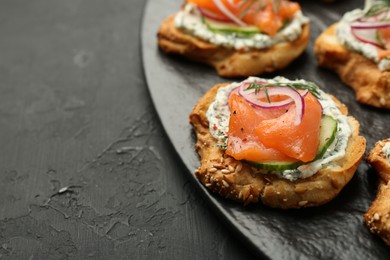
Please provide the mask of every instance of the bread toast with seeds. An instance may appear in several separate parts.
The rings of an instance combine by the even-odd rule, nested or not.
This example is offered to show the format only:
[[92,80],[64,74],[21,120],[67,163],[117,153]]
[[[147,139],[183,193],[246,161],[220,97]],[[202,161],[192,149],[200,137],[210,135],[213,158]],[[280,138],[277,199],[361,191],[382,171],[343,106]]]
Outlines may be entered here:
[[378,235],[383,239],[386,244],[390,246],[390,162],[386,157],[382,150],[385,144],[390,142],[390,138],[382,141],[377,142],[374,147],[370,152],[366,160],[376,169],[379,177],[379,184],[378,193],[376,198],[373,202],[369,209],[364,216],[364,220],[370,231],[371,232]]
[[325,30],[317,39],[315,43],[314,50],[318,63],[321,66],[336,72],[344,83],[349,86],[355,91],[357,101],[364,104],[380,108],[385,108],[390,109],[390,71],[380,71],[377,64],[368,59],[364,56],[348,49],[340,43],[336,35],[336,23]]
[[[194,172],[199,181],[212,191],[219,194],[223,197],[239,201],[245,204],[261,202],[269,207],[286,209],[318,206],[328,202],[338,195],[341,190],[350,180],[353,176],[360,162],[365,150],[366,144],[365,138],[359,135],[359,124],[353,117],[349,116],[348,119],[353,131],[352,135],[349,139],[346,154],[343,158],[334,163],[332,168],[326,168],[319,171],[311,177],[294,181],[295,182],[280,178],[274,174],[261,174],[257,169],[242,161],[238,161],[231,157],[225,154],[225,152],[217,147],[217,142],[212,136],[209,130],[209,123],[206,114],[208,108],[213,101],[218,89],[228,84],[219,84],[210,89],[199,101],[195,106],[190,114],[189,119],[195,131],[197,139],[196,145],[196,149],[200,157],[200,167]],[[337,101],[341,111],[347,115],[347,108]]]
[[191,60],[209,65],[215,68],[220,76],[229,78],[234,77],[242,77],[267,73],[282,69],[288,65],[302,53],[306,47],[309,41],[309,24],[304,24],[302,33],[295,41],[280,43],[270,48],[264,49],[237,50],[213,44],[196,37],[177,28],[174,23],[174,16],[171,16],[163,21],[158,31],[158,45],[160,49],[166,53],[181,56]]

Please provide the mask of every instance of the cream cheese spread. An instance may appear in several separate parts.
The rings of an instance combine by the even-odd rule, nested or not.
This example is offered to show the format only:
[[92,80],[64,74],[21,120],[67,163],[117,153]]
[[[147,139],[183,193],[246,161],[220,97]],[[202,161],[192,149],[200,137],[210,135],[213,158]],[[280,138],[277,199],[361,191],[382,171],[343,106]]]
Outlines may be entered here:
[[378,64],[378,68],[382,71],[390,70],[390,59],[386,58],[379,60],[378,55],[377,47],[368,43],[361,42],[354,37],[351,31],[351,23],[364,16],[365,11],[361,9],[356,9],[346,13],[337,25],[336,32],[337,37],[340,42],[349,49],[357,52],[363,55],[367,58]]
[[[348,140],[352,133],[352,130],[347,117],[340,110],[332,98],[323,91],[319,90],[320,96],[319,101],[323,108],[323,114],[328,115],[335,119],[338,123],[338,127],[335,139],[327,150],[322,158],[300,166],[294,170],[286,170],[282,172],[271,172],[278,175],[280,177],[293,181],[302,178],[306,178],[311,176],[322,169],[335,167],[331,165],[333,161],[337,161],[345,156]],[[228,100],[229,96],[232,90],[238,87],[242,83],[232,83],[224,87],[219,88],[214,100],[209,107],[206,113],[207,118],[209,122],[209,127],[211,135],[216,139],[219,147],[222,148],[226,148],[229,128],[230,110],[229,111]],[[254,77],[250,77],[244,81],[247,82],[257,82],[280,83],[307,83],[303,80],[289,80],[283,77],[277,77],[270,80]],[[264,173],[271,173],[269,172],[264,170]]]
[[195,5],[191,4],[186,4],[184,8],[177,13],[174,20],[175,26],[193,35],[213,44],[236,49],[236,50],[253,48],[258,49],[262,49],[271,47],[279,43],[286,42],[291,42],[297,39],[301,34],[303,25],[309,22],[309,19],[303,15],[301,11],[296,12],[293,20],[288,23],[285,27],[274,36],[258,33],[247,35],[243,35],[235,33],[224,33],[212,31],[202,22],[202,16]]
[[385,157],[388,161],[390,164],[390,142],[387,142],[382,149],[383,154],[384,152]]

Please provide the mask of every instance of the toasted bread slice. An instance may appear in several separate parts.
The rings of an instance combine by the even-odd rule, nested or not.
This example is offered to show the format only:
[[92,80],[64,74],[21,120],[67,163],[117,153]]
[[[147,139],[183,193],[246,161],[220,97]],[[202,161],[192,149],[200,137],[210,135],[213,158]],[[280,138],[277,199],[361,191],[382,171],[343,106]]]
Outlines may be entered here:
[[390,109],[390,71],[380,71],[377,64],[368,59],[364,56],[356,52],[349,50],[340,43],[336,35],[336,23],[324,31],[316,40],[314,49],[319,65],[334,71],[339,75],[342,81],[353,89],[356,93],[356,98],[358,102],[380,108],[385,108]]
[[[197,137],[196,149],[200,157],[200,166],[195,172],[198,179],[208,188],[224,197],[245,203],[243,204],[255,203],[259,201],[271,207],[285,209],[318,206],[328,202],[333,199],[350,180],[353,176],[360,162],[365,150],[366,144],[365,138],[359,135],[359,124],[353,117],[349,116],[349,122],[353,129],[353,133],[349,140],[345,157],[334,163],[333,167],[321,170],[309,178],[301,179],[294,182],[280,178],[273,174],[262,174],[244,162],[236,160],[217,147],[217,142],[211,135],[209,129],[209,124],[206,115],[208,108],[213,101],[218,89],[226,84],[215,86],[204,95],[193,109],[190,115],[190,122],[193,126]],[[340,111],[347,115],[347,108],[340,103]]]
[[374,147],[370,152],[367,158],[367,160],[376,170],[379,176],[379,186],[378,193],[376,198],[367,212],[364,216],[364,220],[366,224],[371,232],[380,236],[384,240],[387,245],[390,245],[390,162],[386,159],[382,149],[385,143],[390,143],[390,138],[385,140],[377,142]]
[[239,77],[255,75],[259,75],[268,72],[272,72],[284,68],[289,64],[303,52],[307,45],[309,40],[309,24],[304,24],[302,33],[295,41],[280,43],[270,48],[264,49],[237,50],[213,44],[198,38],[179,29],[174,24],[174,16],[169,16],[161,25],[158,32],[158,45],[160,49],[167,53],[183,56],[191,60],[207,64],[214,67],[220,76],[225,77]]

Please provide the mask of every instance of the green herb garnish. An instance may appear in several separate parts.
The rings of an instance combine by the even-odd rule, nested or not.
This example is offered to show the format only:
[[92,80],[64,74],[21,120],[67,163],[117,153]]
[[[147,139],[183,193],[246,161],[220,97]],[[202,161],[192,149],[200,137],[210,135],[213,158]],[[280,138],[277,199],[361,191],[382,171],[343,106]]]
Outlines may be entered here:
[[265,93],[267,98],[268,103],[271,103],[270,97],[268,93],[267,86],[268,88],[268,84],[252,83],[245,89],[248,90],[254,89],[255,90],[255,94],[259,93],[262,89]]
[[218,144],[215,146],[221,150],[227,150],[227,145],[225,144]]
[[275,13],[278,13],[280,8],[281,2],[284,0],[243,0],[241,4],[240,5],[240,9],[245,9],[240,13],[239,18],[242,19],[250,10],[254,10],[255,15],[269,3],[272,3],[273,8]]
[[258,83],[251,83],[246,89],[246,90],[250,90],[254,89],[256,94],[262,90],[266,93],[267,100],[270,104],[270,98],[268,94],[267,88],[270,87],[287,87],[291,88],[295,90],[301,89],[302,90],[307,90],[312,94],[318,99],[322,96],[321,95],[319,89],[317,85],[311,82],[300,83],[294,82],[285,83],[279,82],[275,82],[277,83],[264,83],[266,84]]
[[369,17],[375,16],[378,15],[383,12],[390,8],[390,0],[381,0],[377,1],[374,1],[374,2],[369,8],[366,12],[364,16]]

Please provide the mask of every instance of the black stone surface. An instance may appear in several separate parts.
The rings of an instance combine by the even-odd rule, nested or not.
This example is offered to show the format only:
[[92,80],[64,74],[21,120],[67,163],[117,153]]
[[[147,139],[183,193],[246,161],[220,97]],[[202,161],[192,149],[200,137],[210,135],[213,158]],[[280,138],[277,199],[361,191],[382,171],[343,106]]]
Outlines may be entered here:
[[1,0],[0,6],[0,259],[246,259],[253,257],[243,242],[232,234],[204,202],[186,174],[186,169],[166,136],[154,109],[147,89],[141,62],[140,29],[144,0]]
[[[217,76],[213,69],[175,57],[169,57],[156,48],[156,30],[163,19],[179,9],[182,1],[150,0],[145,10],[142,33],[143,58],[146,77],[153,101],[163,125],[177,152],[188,169],[185,173],[192,181],[193,185],[214,210],[215,214],[235,232],[237,241],[244,241],[257,255],[274,259],[387,259],[390,251],[381,240],[371,234],[364,225],[362,216],[375,196],[376,190],[376,175],[364,160],[355,176],[335,200],[322,207],[285,211],[272,209],[259,205],[246,207],[220,198],[216,195],[211,194],[201,186],[192,173],[200,164],[193,147],[195,139],[188,121],[188,116],[196,101],[214,84],[228,81]],[[317,83],[324,90],[334,95],[347,105],[351,114],[361,122],[361,132],[367,139],[367,146],[370,150],[376,141],[389,137],[390,113],[358,104],[353,91],[342,83],[334,73],[318,68],[313,53],[314,40],[326,27],[339,20],[343,13],[354,8],[363,6],[363,1],[348,0],[340,1],[329,5],[318,1],[302,1],[303,10],[311,18],[311,41],[305,53],[283,71],[265,76],[270,77],[281,75],[290,78],[304,78]]]

